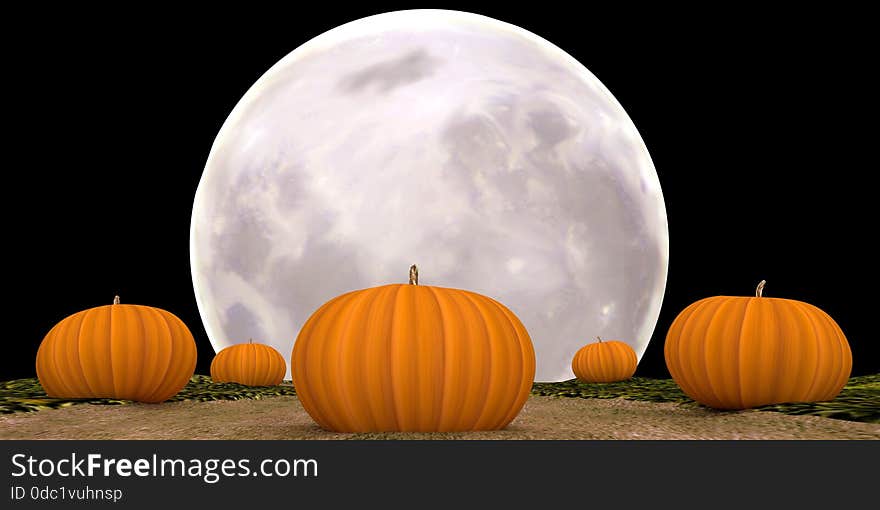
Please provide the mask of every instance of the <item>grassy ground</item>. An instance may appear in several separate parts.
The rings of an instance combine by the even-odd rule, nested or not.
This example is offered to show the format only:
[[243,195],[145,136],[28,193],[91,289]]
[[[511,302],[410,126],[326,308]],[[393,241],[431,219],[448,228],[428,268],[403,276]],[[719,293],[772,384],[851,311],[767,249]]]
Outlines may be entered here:
[[[793,415],[810,415],[852,421],[880,424],[880,374],[852,377],[835,400],[825,402],[789,403],[769,405],[757,409],[764,411],[773,411]],[[683,393],[676,383],[671,379],[651,379],[637,377],[624,382],[603,384],[589,384],[574,380],[556,383],[534,383],[532,395],[568,397],[577,398],[622,398],[638,401],[682,403],[697,404]]]
[[[633,401],[685,404],[701,407],[686,396],[672,379],[634,378],[626,382],[603,384],[588,384],[573,380],[557,383],[537,383],[533,386],[532,395],[588,399],[610,399],[621,398]],[[851,421],[880,424],[880,374],[852,378],[837,398],[828,402],[779,404],[761,407],[759,411],[772,411],[792,415],[809,415]],[[66,407],[79,404],[112,405],[127,404],[131,401],[108,399],[57,399],[48,397],[36,379],[21,379],[0,383],[0,414],[8,414]],[[290,384],[268,387],[249,387],[232,383],[214,383],[208,376],[196,375],[182,391],[170,399],[169,402],[202,401],[258,400],[270,396],[295,396],[295,389]]]
[[550,396],[530,396],[522,410],[510,425],[501,430],[449,432],[390,432],[341,433],[322,429],[311,419],[296,396],[279,396],[257,399],[170,402],[158,405],[135,403],[128,405],[75,405],[61,409],[0,415],[0,440],[40,439],[147,440],[230,440],[541,440],[880,440],[880,425],[810,416],[797,416],[753,410],[722,412],[687,403],[658,403],[623,399],[569,398]]
[[[36,378],[28,378],[8,381],[0,383],[0,414],[36,411],[46,409],[56,409],[79,404],[110,405],[120,405],[132,403],[128,400],[95,398],[91,399],[74,399],[52,398],[47,395]],[[279,386],[251,387],[233,383],[215,383],[208,375],[194,375],[186,386],[177,394],[165,402],[258,399],[270,396],[292,396],[296,394],[293,386],[288,383]]]

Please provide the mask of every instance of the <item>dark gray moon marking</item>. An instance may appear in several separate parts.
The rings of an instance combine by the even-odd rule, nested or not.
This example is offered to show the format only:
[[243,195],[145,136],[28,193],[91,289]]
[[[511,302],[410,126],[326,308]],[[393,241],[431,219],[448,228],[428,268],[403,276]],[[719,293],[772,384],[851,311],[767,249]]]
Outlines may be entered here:
[[385,93],[401,86],[421,80],[434,73],[437,68],[442,64],[441,60],[433,57],[423,50],[417,49],[397,58],[371,65],[362,70],[343,77],[340,81],[341,88],[348,92],[359,92],[373,86],[379,91]]

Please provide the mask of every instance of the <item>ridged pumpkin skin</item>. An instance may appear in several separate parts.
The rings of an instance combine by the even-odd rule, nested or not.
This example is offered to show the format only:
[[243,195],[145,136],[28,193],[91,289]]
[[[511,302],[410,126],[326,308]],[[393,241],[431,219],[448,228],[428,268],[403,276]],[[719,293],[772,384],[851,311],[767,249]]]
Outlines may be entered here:
[[216,382],[233,382],[250,386],[272,386],[281,384],[286,371],[286,363],[283,356],[276,350],[270,346],[257,343],[236,344],[223,349],[213,358],[210,370],[212,379]]
[[572,362],[572,369],[576,377],[581,381],[595,383],[606,383],[626,380],[632,377],[635,372],[638,362],[636,352],[627,344],[618,340],[600,341],[586,345],[577,351]]
[[516,417],[528,397],[535,375],[535,357],[532,344],[526,329],[512,312],[493,299],[468,291],[428,286],[392,284],[348,293],[327,302],[308,319],[295,342],[291,363],[294,385],[304,408],[319,425],[328,430],[350,432],[387,431],[457,431],[502,429]]
[[197,356],[196,346],[190,331],[178,317],[164,310],[147,306],[124,304],[114,304],[85,310],[67,317],[50,330],[39,347],[36,359],[36,370],[40,382],[49,397],[68,398],[106,398],[125,399],[151,403],[161,402],[176,394],[188,383],[194,372]]
[[716,296],[697,301],[680,313],[668,331],[664,348],[666,364],[672,377],[688,396],[707,406],[719,409],[742,409],[783,402],[802,402],[831,400],[839,393],[850,376],[852,365],[851,351],[845,336],[835,321],[819,308],[803,302],[777,298]]

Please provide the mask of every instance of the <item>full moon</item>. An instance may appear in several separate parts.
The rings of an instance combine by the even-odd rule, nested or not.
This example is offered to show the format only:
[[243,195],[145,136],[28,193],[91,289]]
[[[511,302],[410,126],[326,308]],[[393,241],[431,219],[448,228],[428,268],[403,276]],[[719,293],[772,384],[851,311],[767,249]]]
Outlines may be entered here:
[[217,135],[196,193],[191,222],[190,257],[195,294],[205,329],[215,350],[252,339],[275,347],[289,362],[293,344],[304,322],[323,302],[348,291],[392,283],[407,283],[410,264],[418,264],[420,284],[465,289],[492,297],[509,307],[526,326],[536,350],[537,382],[572,379],[571,361],[578,348],[600,337],[628,342],[641,360],[656,324],[666,284],[668,257],[667,216],[658,177],[646,147],[631,119],[605,86],[571,55],[529,31],[491,18],[457,11],[413,10],[376,15],[338,26],[295,49],[262,75],[237,104]]

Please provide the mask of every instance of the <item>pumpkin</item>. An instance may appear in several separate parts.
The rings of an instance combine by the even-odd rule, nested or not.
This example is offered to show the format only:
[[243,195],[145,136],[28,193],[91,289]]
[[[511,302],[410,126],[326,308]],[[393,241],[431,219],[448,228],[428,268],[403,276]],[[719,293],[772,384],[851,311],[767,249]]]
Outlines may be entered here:
[[502,429],[516,417],[528,397],[535,375],[535,354],[529,335],[520,321],[508,308],[491,298],[465,290],[419,285],[417,266],[410,267],[410,283],[386,285],[347,293],[330,300],[313,313],[303,326],[294,345],[291,362],[294,386],[305,410],[322,427],[328,430],[350,432],[387,431],[457,431]]
[[604,341],[597,336],[598,342],[586,345],[577,351],[572,362],[572,369],[576,377],[580,380],[593,383],[606,383],[626,380],[632,377],[636,369],[638,361],[635,351],[626,343],[616,340]]
[[216,382],[233,382],[250,386],[273,386],[281,383],[286,372],[286,363],[283,356],[276,350],[270,346],[257,343],[257,345],[251,339],[248,344],[239,344],[230,346],[223,349],[215,356],[211,364],[210,371],[212,379]]
[[40,344],[36,359],[36,369],[39,381],[49,397],[68,398],[112,398],[154,403],[163,401],[179,392],[192,377],[196,365],[197,351],[193,336],[181,320],[168,311],[147,306],[120,304],[117,295],[113,304],[89,309],[68,316],[51,329]]
[[804,402],[832,400],[841,390],[851,374],[852,358],[850,347],[841,329],[830,316],[815,306],[797,300],[762,297],[765,280],[758,285],[755,297],[710,297],[693,303],[679,314],[668,331],[664,347],[665,360],[671,376],[689,397],[709,407],[720,409],[742,409],[783,402]]

